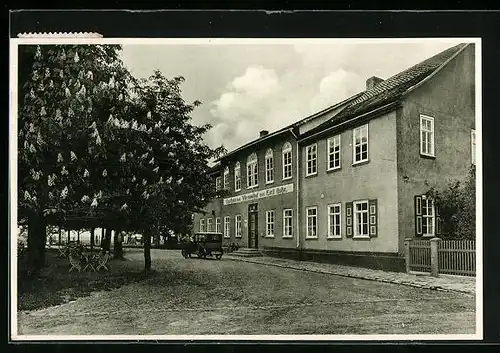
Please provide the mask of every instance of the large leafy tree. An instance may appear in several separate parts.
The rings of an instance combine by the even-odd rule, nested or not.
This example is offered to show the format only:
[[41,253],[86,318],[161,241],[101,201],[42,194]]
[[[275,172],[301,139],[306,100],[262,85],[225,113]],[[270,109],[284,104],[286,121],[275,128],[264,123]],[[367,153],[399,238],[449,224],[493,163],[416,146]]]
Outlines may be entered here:
[[110,180],[107,163],[110,157],[107,141],[112,138],[112,133],[105,127],[105,118],[111,114],[124,114],[128,108],[126,103],[131,79],[118,57],[119,46],[77,45],[49,45],[45,46],[19,46],[19,70],[18,169],[18,212],[20,220],[28,222],[29,263],[34,270],[41,268],[44,262],[44,243],[47,223],[59,223],[63,220],[88,221],[101,211],[98,204],[105,196]]
[[42,267],[47,224],[70,224],[73,228],[102,227],[143,232],[145,236],[145,269],[152,267],[149,251],[150,235],[167,229],[178,230],[187,229],[191,213],[200,209],[214,194],[207,161],[223,153],[223,148],[213,150],[203,143],[203,136],[211,126],[207,125],[199,127],[192,124],[190,114],[199,103],[187,104],[182,97],[180,86],[184,78],[179,77],[169,80],[157,71],[147,80],[135,80],[124,67],[118,56],[119,46],[29,46],[20,48],[19,141],[18,149],[19,173],[19,214],[21,221],[27,220],[30,265],[36,270]]

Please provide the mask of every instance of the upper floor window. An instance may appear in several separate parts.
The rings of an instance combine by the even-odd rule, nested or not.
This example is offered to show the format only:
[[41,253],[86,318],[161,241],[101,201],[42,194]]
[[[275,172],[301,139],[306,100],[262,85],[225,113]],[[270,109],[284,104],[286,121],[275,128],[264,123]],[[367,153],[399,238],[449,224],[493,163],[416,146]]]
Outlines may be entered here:
[[353,130],[353,147],[354,145],[353,154],[353,164],[368,161],[368,146],[369,148],[368,141],[368,123]]
[[226,167],[224,170],[224,177],[223,181],[224,185],[224,189],[228,190],[229,188],[229,175],[230,177],[229,167]]
[[266,184],[274,182],[274,169],[273,150],[269,148],[266,152],[265,158],[266,172]]
[[476,133],[474,129],[472,129],[471,132],[471,162],[474,166],[476,163]]
[[433,157],[435,156],[434,133],[434,118],[424,115],[420,115],[420,151],[421,155],[429,156]]
[[237,162],[234,169],[235,188],[235,191],[240,191],[241,189],[241,171],[240,162]]
[[283,176],[283,180],[290,179],[292,178],[292,145],[288,142],[287,142],[283,145],[282,152]]
[[317,174],[317,144],[313,144],[311,145],[306,147],[306,160],[307,164],[306,171],[306,176],[313,175]]
[[340,135],[337,135],[333,137],[328,139],[327,148],[328,148],[328,152],[327,169],[330,170],[336,169],[340,168],[340,143],[341,139]]
[[247,186],[248,188],[257,187],[258,185],[258,162],[257,155],[256,153],[252,153],[247,159]]
[[222,186],[222,178],[219,176],[217,176],[216,179],[216,189],[217,191],[221,190]]

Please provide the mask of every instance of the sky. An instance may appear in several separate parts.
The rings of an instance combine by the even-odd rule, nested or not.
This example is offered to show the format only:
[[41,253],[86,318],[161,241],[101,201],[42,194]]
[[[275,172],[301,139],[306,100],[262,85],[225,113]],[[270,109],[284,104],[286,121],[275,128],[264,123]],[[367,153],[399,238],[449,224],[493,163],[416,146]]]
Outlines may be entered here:
[[121,55],[124,63],[135,77],[148,77],[158,68],[166,77],[184,76],[185,80],[181,87],[186,101],[200,100],[203,104],[192,113],[193,123],[198,125],[210,123],[213,128],[205,135],[205,142],[213,148],[223,145],[230,151],[257,138],[261,130],[274,131],[339,102],[365,89],[365,82],[368,77],[375,76],[386,79],[458,43],[455,39],[424,41],[408,43],[374,42],[369,43],[335,42],[323,43],[302,41],[282,43],[275,41],[271,44],[240,43],[234,44],[154,44],[124,44]]

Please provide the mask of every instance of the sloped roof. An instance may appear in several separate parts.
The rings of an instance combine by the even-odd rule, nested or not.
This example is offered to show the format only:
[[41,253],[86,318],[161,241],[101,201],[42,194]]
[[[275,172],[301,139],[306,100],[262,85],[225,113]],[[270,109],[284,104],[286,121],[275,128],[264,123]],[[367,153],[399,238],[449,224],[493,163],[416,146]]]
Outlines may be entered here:
[[450,48],[442,52],[399,73],[376,85],[372,88],[362,93],[349,104],[340,112],[329,120],[302,135],[300,138],[304,138],[345,121],[391,103],[398,101],[406,91],[434,73],[456,54],[468,45],[463,43]]

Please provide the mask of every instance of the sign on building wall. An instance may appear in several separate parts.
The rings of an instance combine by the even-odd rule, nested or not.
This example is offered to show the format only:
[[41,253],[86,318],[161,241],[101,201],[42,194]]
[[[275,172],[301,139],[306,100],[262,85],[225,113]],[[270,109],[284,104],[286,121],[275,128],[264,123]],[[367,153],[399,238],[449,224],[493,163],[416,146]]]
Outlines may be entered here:
[[285,185],[271,188],[249,193],[228,198],[224,198],[223,203],[225,205],[229,205],[234,204],[266,198],[293,192],[294,188],[294,183]]

